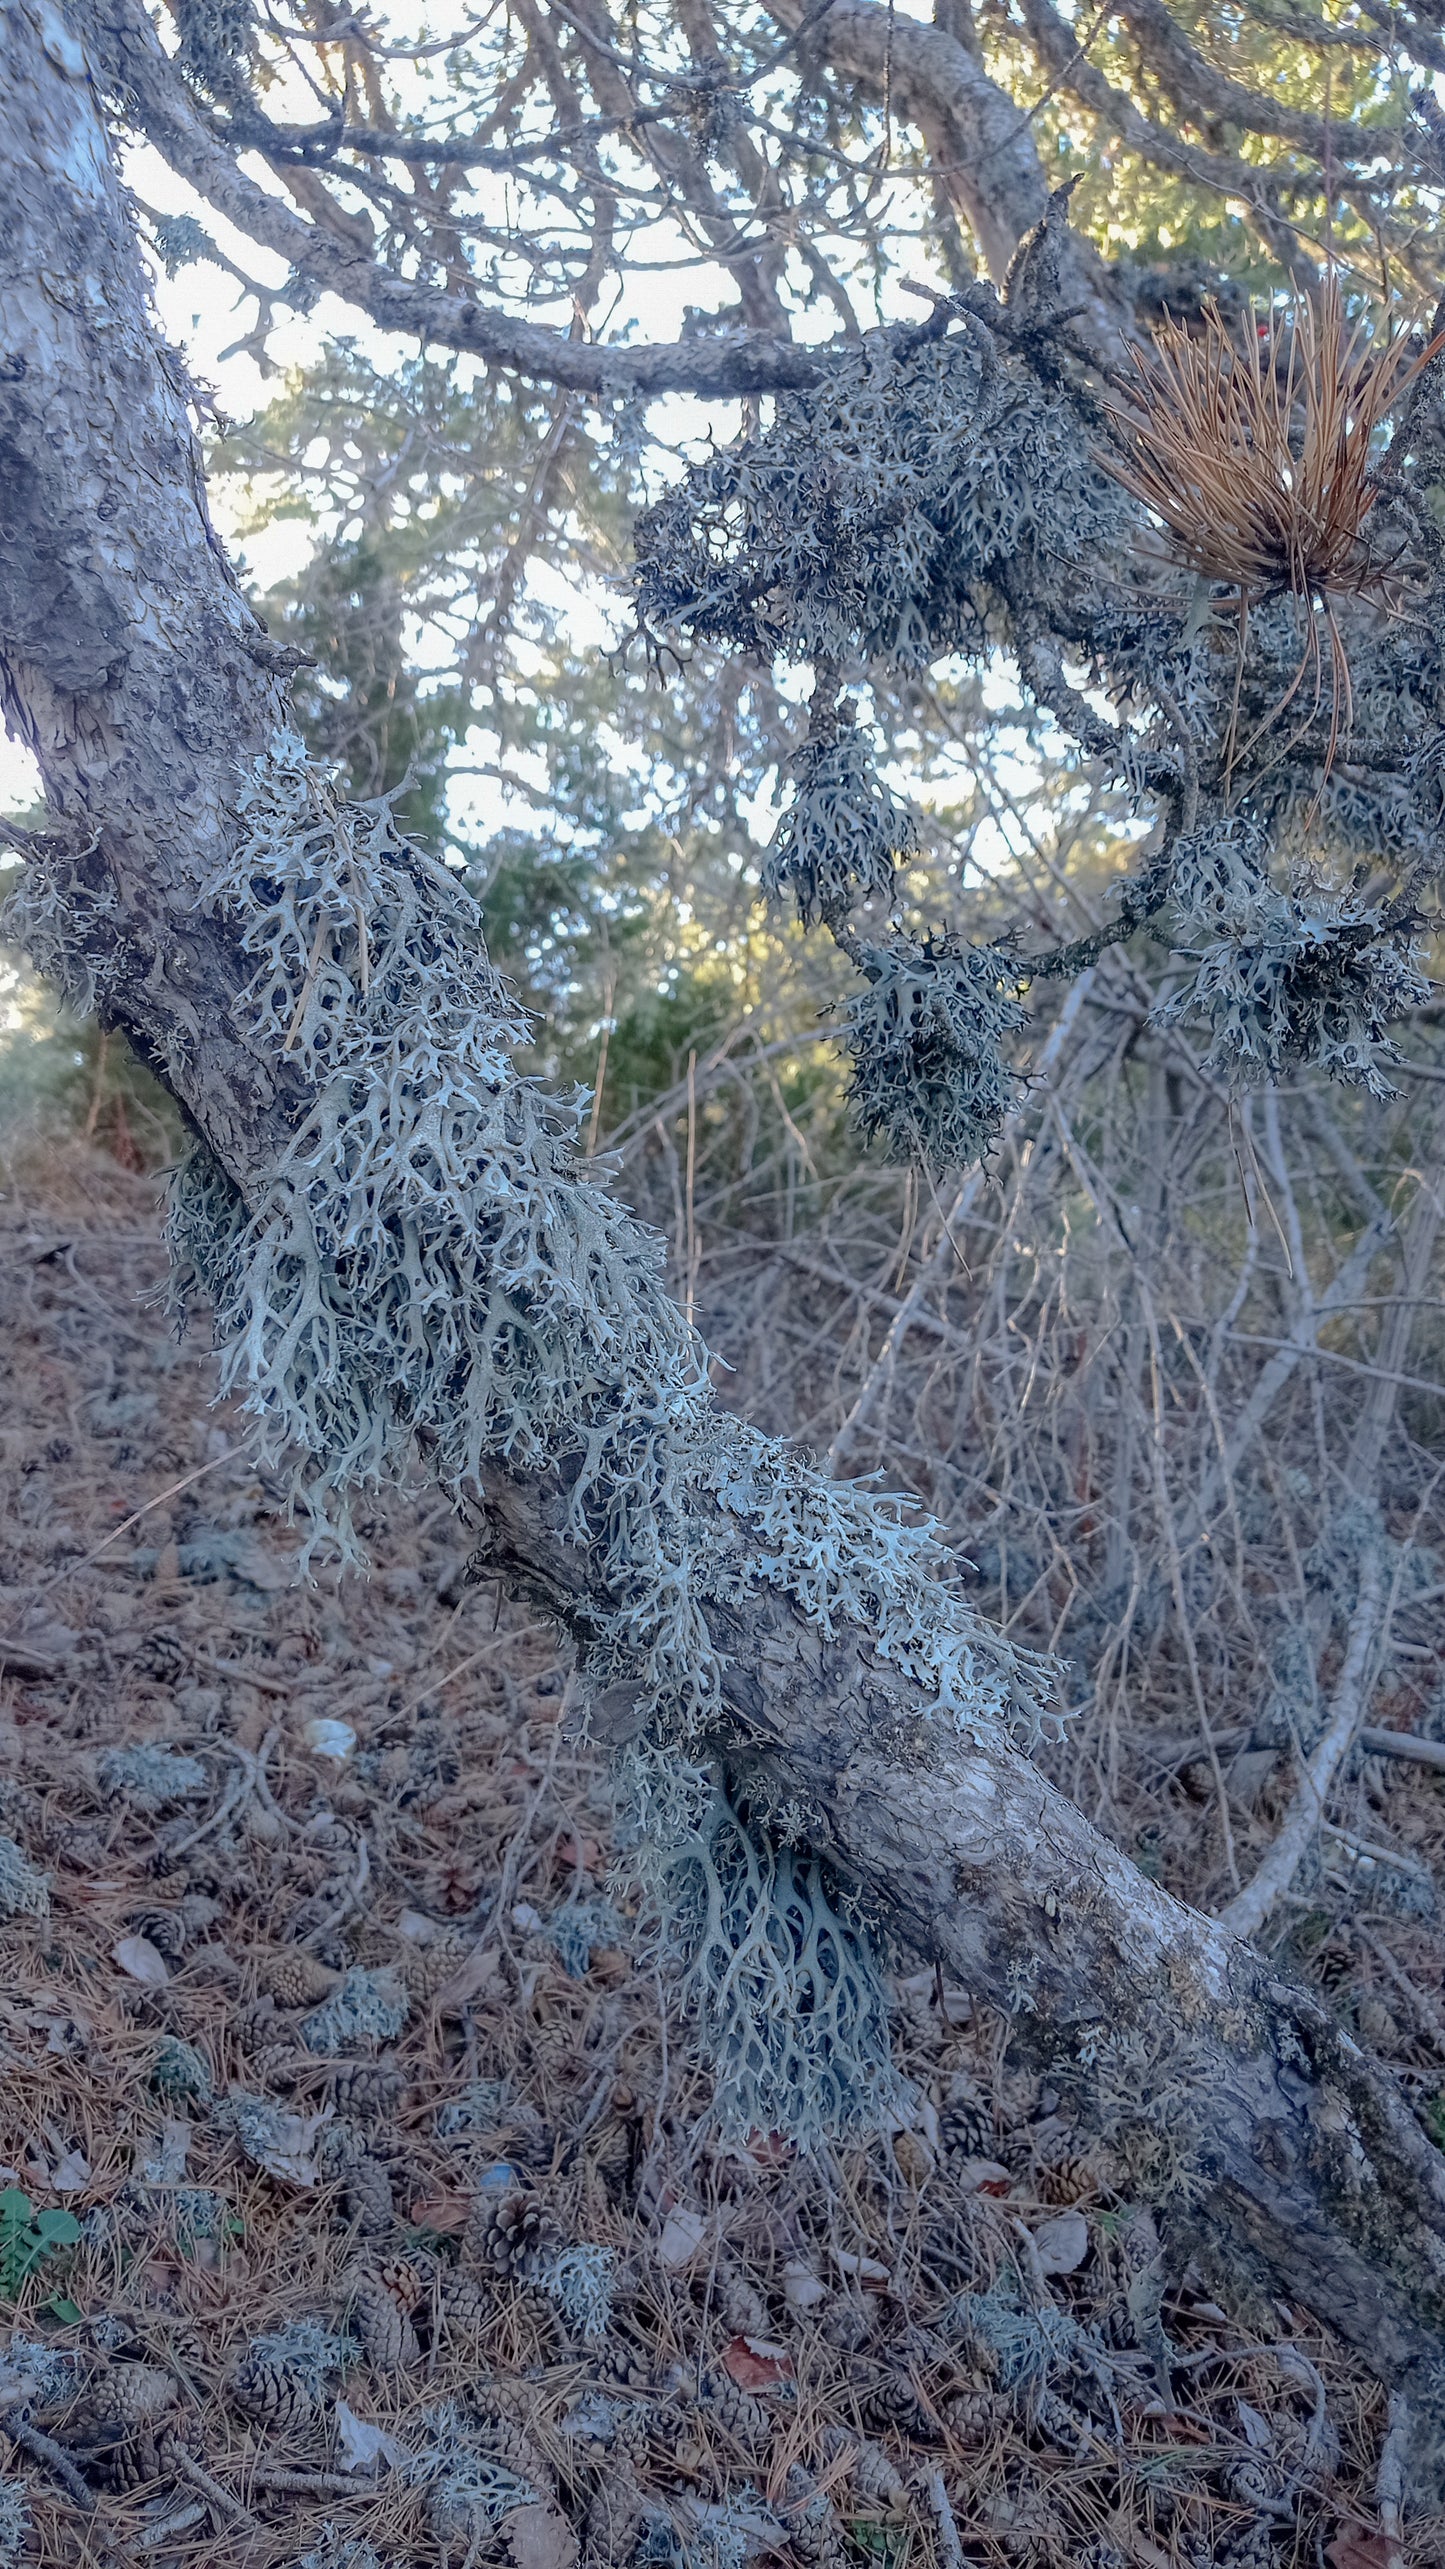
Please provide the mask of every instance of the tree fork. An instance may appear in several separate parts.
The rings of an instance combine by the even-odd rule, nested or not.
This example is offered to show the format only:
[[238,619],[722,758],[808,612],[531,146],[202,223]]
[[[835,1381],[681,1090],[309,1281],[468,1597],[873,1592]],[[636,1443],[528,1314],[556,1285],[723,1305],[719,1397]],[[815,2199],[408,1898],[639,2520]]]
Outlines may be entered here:
[[[815,1844],[864,1892],[885,1927],[1012,2019],[1020,2048],[1050,2064],[1179,2237],[1317,2312],[1408,2405],[1415,2484],[1424,2492],[1445,2484],[1445,2170],[1392,2078],[1251,1948],[1149,1884],[1019,1752],[951,1737],[926,1695],[856,1633],[828,1642],[782,1594],[708,1610],[725,1667],[716,1746],[735,1788],[802,1806]],[[85,48],[52,0],[4,0],[5,79],[0,97],[0,685],[11,724],[36,752],[73,890],[55,942],[105,959],[104,1013],[154,1066],[248,1201],[262,1191],[312,1100],[296,1065],[249,1038],[231,1008],[251,964],[198,897],[238,838],[238,779],[287,718],[285,680],[211,533],[182,371],[159,343]],[[608,1606],[595,1551],[564,1539],[565,1490],[492,1468],[474,1503],[486,1567],[584,1641]],[[630,1715],[625,1687],[600,1699],[596,1728],[624,1738]]]

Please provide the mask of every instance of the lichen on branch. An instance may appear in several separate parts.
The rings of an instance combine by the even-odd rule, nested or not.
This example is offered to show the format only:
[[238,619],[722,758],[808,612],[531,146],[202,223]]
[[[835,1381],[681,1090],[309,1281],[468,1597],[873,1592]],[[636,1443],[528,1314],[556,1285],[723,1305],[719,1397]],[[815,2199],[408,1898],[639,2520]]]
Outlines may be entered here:
[[233,1005],[255,1044],[291,1057],[314,1083],[314,1100],[268,1184],[252,1202],[200,1147],[174,1179],[170,1220],[177,1300],[209,1299],[226,1389],[243,1391],[273,1463],[289,1462],[294,1503],[311,1524],[308,1551],[329,1540],[356,1556],[351,1504],[358,1491],[404,1481],[424,1440],[429,1470],[466,1508],[497,1463],[541,1478],[557,1490],[568,1534],[600,1566],[602,1595],[578,1621],[587,1685],[632,1690],[636,1760],[684,1755],[707,1781],[706,1813],[655,1804],[674,1837],[650,1848],[654,1879],[696,1886],[701,1848],[713,1847],[718,1895],[682,1908],[699,1923],[682,1982],[755,2120],[812,2136],[848,2126],[891,2094],[880,1991],[867,1928],[803,1845],[726,1809],[722,1666],[709,1611],[777,1590],[825,1640],[850,1627],[929,1696],[937,1718],[981,1743],[1035,1732],[1049,1716],[1050,1671],[987,1627],[957,1591],[942,1534],[882,1493],[829,1482],[786,1446],[716,1409],[701,1344],[663,1288],[661,1246],[616,1200],[576,1147],[580,1106],[550,1097],[514,1067],[525,1023],[487,958],[470,892],[398,835],[388,803],[344,804],[289,734],[244,779],[234,851],[205,894],[254,967]]

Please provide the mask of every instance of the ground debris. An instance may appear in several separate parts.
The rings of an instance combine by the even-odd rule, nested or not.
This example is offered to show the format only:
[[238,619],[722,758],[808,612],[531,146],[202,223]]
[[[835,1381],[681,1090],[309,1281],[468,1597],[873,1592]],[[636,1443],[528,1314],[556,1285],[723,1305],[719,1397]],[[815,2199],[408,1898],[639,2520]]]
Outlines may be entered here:
[[172,1343],[148,1295],[161,1269],[158,1224],[146,1184],[79,1153],[44,1179],[71,1246],[63,1263],[34,1259],[35,1205],[0,1198],[0,1434],[21,1468],[0,1484],[0,1631],[71,1636],[0,1669],[0,2357],[0,2569],[22,2561],[337,2569],[673,2564],[1100,2564],[1288,2568],[1370,2522],[1381,2400],[1301,2312],[1226,2316],[1192,2272],[1144,2309],[1122,2174],[1008,2056],[1007,2031],[925,1977],[899,1990],[897,2048],[919,2100],[916,2128],[820,2171],[768,2137],[721,2147],[708,2136],[706,2077],[636,1959],[609,1886],[611,1797],[593,1754],[560,1726],[564,1682],[551,1638],[456,1582],[457,1528],[441,1506],[377,1510],[371,1578],[291,1583],[292,1532],[214,1391],[205,1352]]

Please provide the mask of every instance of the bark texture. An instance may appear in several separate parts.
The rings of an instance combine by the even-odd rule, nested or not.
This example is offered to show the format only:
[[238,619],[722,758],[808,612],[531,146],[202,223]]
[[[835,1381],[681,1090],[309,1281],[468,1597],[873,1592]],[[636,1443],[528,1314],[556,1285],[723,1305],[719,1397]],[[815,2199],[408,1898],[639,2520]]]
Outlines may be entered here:
[[[924,1694],[871,1652],[865,1635],[829,1644],[779,1595],[715,1613],[725,1663],[723,1753],[738,1791],[804,1804],[815,1842],[865,1889],[885,1926],[1015,2020],[1021,2045],[1051,2063],[1177,2230],[1319,2312],[1407,2399],[1420,2484],[1445,2477],[1445,2170],[1390,2077],[1249,1947],[1148,1884],[1020,1754],[968,1747],[944,1733]],[[237,832],[238,777],[285,716],[284,680],[212,537],[180,370],[157,344],[87,48],[52,0],[3,0],[5,76],[0,88],[0,681],[9,718],[37,753],[66,850],[66,936],[89,953],[101,1013],[139,1043],[245,1195],[258,1191],[310,1101],[299,1072],[248,1043],[231,1006],[248,968],[200,897]],[[597,1552],[563,1540],[564,1493],[496,1471],[476,1501],[485,1566],[583,1636],[611,1602],[598,1586]],[[597,1727],[627,1734],[626,1694],[597,1707]]]

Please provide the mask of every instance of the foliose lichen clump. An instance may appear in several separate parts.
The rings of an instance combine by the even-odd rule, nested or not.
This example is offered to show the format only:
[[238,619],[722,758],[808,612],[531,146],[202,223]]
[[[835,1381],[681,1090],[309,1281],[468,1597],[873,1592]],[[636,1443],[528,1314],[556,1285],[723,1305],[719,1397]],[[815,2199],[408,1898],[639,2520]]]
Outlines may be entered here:
[[143,1805],[160,1810],[204,1791],[209,1777],[202,1760],[159,1743],[144,1743],[127,1747],[113,1747],[102,1751],[97,1762],[97,1779],[106,1795],[128,1794]]
[[1176,945],[1193,962],[1192,976],[1157,1013],[1159,1022],[1201,1022],[1211,1035],[1207,1067],[1253,1081],[1275,1081],[1310,1065],[1383,1099],[1396,1095],[1383,1067],[1401,1058],[1388,1028],[1431,993],[1409,947],[1381,929],[1355,893],[1330,891],[1301,869],[1287,892],[1270,877],[1268,834],[1258,821],[1228,813],[1175,845],[1172,882]]
[[49,1876],[34,1864],[17,1842],[7,1836],[0,1836],[0,1918],[32,1917],[42,1919],[49,1915]]
[[386,2041],[400,2033],[408,2019],[409,2003],[406,1993],[389,1974],[357,1966],[347,1970],[341,1984],[319,2006],[304,2017],[300,2027],[301,2040],[309,2051],[322,2056],[337,2056],[361,2040]]
[[[566,1531],[599,1562],[602,1589],[582,1634],[588,1682],[631,1689],[641,1744],[715,1772],[725,1741],[721,1670],[708,1610],[776,1587],[827,1637],[849,1626],[930,1694],[941,1716],[978,1739],[1037,1729],[1050,1693],[1049,1673],[988,1628],[958,1593],[940,1532],[873,1491],[831,1484],[784,1446],[716,1410],[699,1341],[662,1287],[660,1245],[615,1201],[576,1147],[579,1111],[518,1076],[511,1057],[525,1024],[487,959],[471,894],[397,835],[388,804],[343,805],[289,735],[245,779],[238,847],[207,893],[254,966],[234,1005],[244,1026],[314,1081],[314,1102],[268,1185],[250,1204],[203,1149],[175,1180],[170,1214],[178,1293],[210,1298],[226,1389],[245,1393],[272,1463],[290,1457],[294,1498],[317,1541],[357,1553],[350,1510],[356,1492],[404,1478],[424,1437],[430,1469],[463,1501],[498,1464],[554,1477],[568,1493]],[[689,1993],[714,2031],[730,2016],[760,2120],[812,2137],[887,2086],[887,2050],[877,1980],[864,1988],[865,1927],[839,1910],[819,1868],[737,1825],[725,1853],[728,1894],[706,1925],[708,1961]],[[754,2041],[749,2010],[781,2023],[784,1949],[793,1951],[796,2003],[821,2006],[837,2059],[813,2091],[771,2029]],[[830,1957],[849,1969],[822,2003]],[[743,1940],[733,1969],[720,1959],[730,1935]],[[692,1815],[679,1853],[693,1861]]]
[[893,907],[896,868],[918,851],[917,818],[878,774],[871,744],[848,707],[836,708],[822,736],[810,736],[789,760],[793,792],[764,863],[761,878],[765,895],[777,902],[790,895],[803,926],[844,920],[856,904],[874,901]]
[[842,2137],[884,2127],[904,2106],[907,2091],[892,2065],[887,2032],[887,2000],[877,1942],[856,1902],[817,1857],[750,1823],[733,1805],[716,1773],[643,1750],[633,1750],[625,1764],[632,1863],[644,1889],[644,1918],[675,1971],[715,2074],[715,2115],[725,2136],[744,2137],[751,2131],[820,2132]]
[[863,985],[844,1007],[855,1117],[865,1138],[882,1137],[894,1159],[922,1159],[938,1171],[967,1164],[986,1155],[1018,1099],[1020,1082],[1003,1057],[1003,1042],[1025,1022],[1016,965],[1007,956],[942,935],[917,941],[899,935],[884,945],[863,945],[858,952]]
[[986,330],[947,335],[925,326],[870,332],[858,349],[830,357],[817,385],[777,396],[771,427],[694,467],[637,522],[635,587],[640,626],[657,644],[679,631],[769,660],[888,662],[904,671],[920,671],[946,652],[984,652],[1001,570],[1021,587],[1053,586],[1069,568],[1081,579],[1115,547],[1130,505],[1094,462],[1070,406],[1017,367],[1006,367]]

